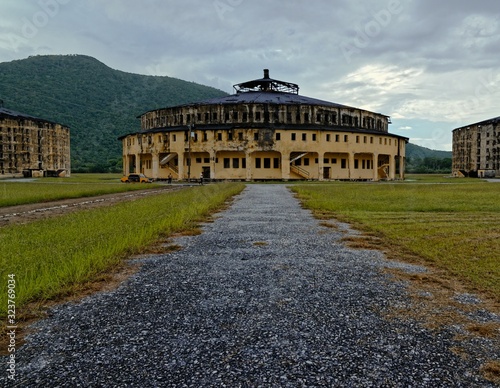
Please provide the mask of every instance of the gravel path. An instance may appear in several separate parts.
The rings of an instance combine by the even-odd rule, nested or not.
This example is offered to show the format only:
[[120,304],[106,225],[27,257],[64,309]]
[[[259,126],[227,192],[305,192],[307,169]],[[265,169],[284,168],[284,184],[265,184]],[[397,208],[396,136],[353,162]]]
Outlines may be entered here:
[[[406,301],[404,286],[380,272],[385,267],[406,265],[389,263],[379,252],[348,249],[340,243],[341,232],[320,225],[298,202],[284,185],[249,185],[228,210],[220,214],[216,221],[205,226],[203,235],[178,239],[185,249],[166,255],[145,258],[142,269],[115,291],[97,294],[79,303],[56,307],[50,318],[36,324],[38,331],[28,337],[27,342],[16,354],[16,385],[24,387],[224,387],[494,387],[479,376],[478,360],[461,358],[451,352],[453,333],[428,331],[409,319],[387,320],[382,317],[383,312]],[[420,271],[418,267],[406,266],[408,271]],[[10,383],[0,374],[0,383]]]

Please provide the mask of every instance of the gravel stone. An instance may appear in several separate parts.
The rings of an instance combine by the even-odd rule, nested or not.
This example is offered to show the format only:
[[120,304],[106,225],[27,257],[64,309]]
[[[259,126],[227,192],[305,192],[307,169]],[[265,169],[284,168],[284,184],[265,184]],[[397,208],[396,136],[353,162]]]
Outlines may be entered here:
[[408,318],[385,320],[384,312],[409,301],[403,284],[394,281],[381,270],[386,267],[407,267],[409,271],[421,271],[425,269],[387,261],[378,251],[349,249],[340,242],[344,232],[320,225],[308,210],[303,210],[285,185],[249,185],[213,223],[206,224],[201,235],[177,239],[184,249],[172,253],[142,258],[142,269],[112,292],[97,293],[77,304],[62,305],[53,309],[49,318],[34,325],[35,330],[16,354],[17,385],[13,385],[0,374],[0,385],[30,387],[323,387],[495,387],[479,375],[481,360],[474,357],[463,358],[449,350],[456,345],[453,331],[430,331]]

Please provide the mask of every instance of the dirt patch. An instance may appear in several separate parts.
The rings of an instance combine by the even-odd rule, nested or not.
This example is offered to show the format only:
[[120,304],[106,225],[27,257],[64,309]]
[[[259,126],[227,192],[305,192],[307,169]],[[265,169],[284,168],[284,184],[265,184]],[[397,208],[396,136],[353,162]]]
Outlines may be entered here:
[[27,223],[47,218],[55,217],[84,209],[98,208],[108,206],[122,202],[136,200],[148,196],[161,194],[166,192],[178,190],[183,188],[183,186],[167,186],[157,189],[148,189],[119,193],[107,194],[98,196],[67,199],[40,203],[3,207],[0,208],[0,227],[4,227],[10,225]]
[[[475,337],[486,339],[500,349],[500,321],[490,318],[484,321],[478,321],[478,317],[486,310],[496,317],[500,315],[500,307],[498,296],[474,288],[458,280],[444,270],[434,267],[426,260],[400,247],[396,247],[381,236],[369,233],[352,236],[347,233],[341,240],[345,245],[353,249],[381,250],[386,257],[392,260],[419,265],[428,269],[423,273],[409,273],[403,269],[393,268],[386,268],[384,272],[396,281],[405,284],[410,298],[410,304],[403,303],[398,307],[385,312],[385,318],[390,319],[411,319],[419,322],[426,328],[436,331],[451,327],[462,327],[460,333],[455,335],[455,339],[460,342],[473,342]],[[482,375],[487,379],[495,383],[500,383],[500,360],[488,358],[488,355],[481,354],[481,349],[457,346],[449,350],[461,357],[466,358],[475,357],[479,359],[486,359],[481,368]]]

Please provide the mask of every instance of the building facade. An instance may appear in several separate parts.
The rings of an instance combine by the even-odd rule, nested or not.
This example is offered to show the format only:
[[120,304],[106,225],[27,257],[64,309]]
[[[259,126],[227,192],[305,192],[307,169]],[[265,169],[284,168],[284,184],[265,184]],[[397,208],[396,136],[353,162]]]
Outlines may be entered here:
[[0,107],[0,168],[1,174],[23,174],[27,176],[70,176],[70,131],[68,127],[46,120],[24,114]]
[[453,130],[453,176],[480,177],[491,177],[500,176],[500,117],[499,117],[463,127]]
[[191,104],[153,110],[140,115],[141,131],[122,136],[124,175],[137,171],[155,179],[166,179],[170,175],[175,179],[183,180],[203,176],[207,179],[218,180],[290,180],[297,179],[326,180],[391,180],[404,178],[405,149],[408,139],[388,132],[389,117],[381,114],[299,95],[299,85],[271,79],[268,70],[264,70],[264,78],[235,85],[235,94],[229,96]]

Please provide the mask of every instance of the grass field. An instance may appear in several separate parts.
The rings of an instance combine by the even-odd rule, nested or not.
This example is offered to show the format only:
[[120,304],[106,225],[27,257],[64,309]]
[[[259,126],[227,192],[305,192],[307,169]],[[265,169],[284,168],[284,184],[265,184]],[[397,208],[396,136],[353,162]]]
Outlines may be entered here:
[[0,236],[0,270],[2,282],[0,297],[0,316],[5,317],[7,305],[7,283],[8,275],[15,275],[16,285],[16,309],[20,308],[28,302],[48,300],[71,292],[121,263],[124,258],[140,251],[163,237],[194,227],[196,223],[224,204],[228,198],[243,190],[244,184],[216,184],[190,188],[180,191],[157,195],[96,210],[87,210],[67,215],[26,224],[2,228]]
[[468,179],[458,180],[446,178],[416,177],[414,181],[395,183],[341,183],[296,185],[292,188],[299,196],[305,205],[320,215],[354,223],[357,227],[382,237],[389,246],[396,250],[400,248],[423,259],[425,263],[432,264],[469,284],[473,288],[487,292],[500,301],[500,183],[490,183]]
[[74,174],[69,178],[37,178],[27,181],[7,181],[0,180],[0,207],[50,201],[62,199],[94,196],[98,195],[142,189],[158,187],[156,184],[127,184],[120,182],[121,174]]

